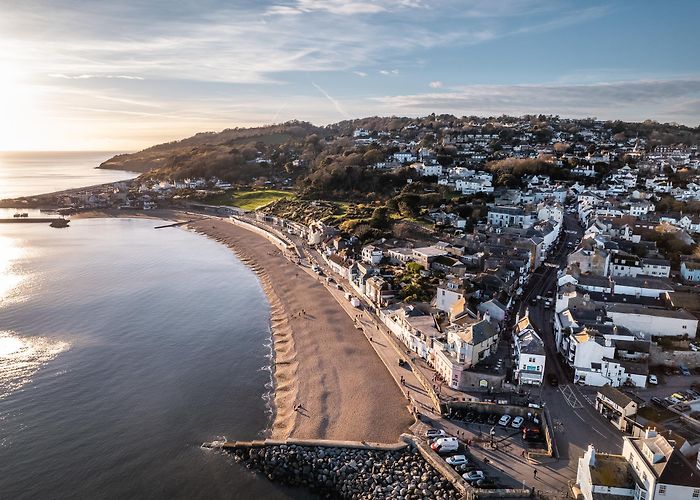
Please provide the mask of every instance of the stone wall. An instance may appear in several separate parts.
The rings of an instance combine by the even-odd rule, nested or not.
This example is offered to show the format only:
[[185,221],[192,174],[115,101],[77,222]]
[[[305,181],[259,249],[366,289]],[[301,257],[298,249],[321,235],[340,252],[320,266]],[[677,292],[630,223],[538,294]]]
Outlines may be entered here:
[[328,442],[318,441],[308,441],[301,443],[269,441],[226,443],[222,447],[232,454],[236,461],[276,482],[290,486],[305,487],[325,498],[376,499],[390,498],[403,499],[457,499],[465,496],[425,459],[417,447],[404,443],[396,445],[377,445],[343,442],[335,446],[328,446]]

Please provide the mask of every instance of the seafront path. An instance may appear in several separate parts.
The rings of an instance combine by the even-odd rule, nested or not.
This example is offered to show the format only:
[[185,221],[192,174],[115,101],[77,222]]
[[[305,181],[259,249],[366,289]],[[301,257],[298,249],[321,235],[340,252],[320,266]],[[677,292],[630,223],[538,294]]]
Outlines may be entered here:
[[[329,276],[342,285],[345,290],[353,290],[348,281],[331,271],[317,251],[307,246],[301,238],[282,233],[278,228],[255,221],[257,227],[264,228],[277,237],[282,237],[293,244],[295,253],[287,255],[291,259],[297,258],[297,253],[302,256],[299,267],[323,285],[355,323],[358,333],[371,345],[406,398],[409,406],[417,417],[417,421],[411,428],[416,435],[422,435],[429,427],[442,429],[451,435],[457,436],[465,443],[471,441],[470,452],[477,460],[481,461],[484,469],[489,475],[505,485],[513,487],[531,487],[547,498],[568,498],[570,485],[575,479],[576,471],[564,462],[555,459],[531,460],[522,456],[523,449],[514,440],[511,445],[492,449],[484,437],[491,426],[452,421],[444,418],[434,410],[434,401],[415,372],[420,373],[423,381],[432,381],[435,373],[423,360],[412,361],[405,348],[362,300],[362,308],[354,308],[346,298],[344,290],[340,290],[310,269],[313,264],[317,265]],[[465,398],[465,394],[442,385],[440,397],[446,400]],[[409,362],[409,367],[399,365],[398,361],[400,357]],[[483,459],[488,459],[489,465],[483,463]],[[537,478],[533,476],[537,469]]]

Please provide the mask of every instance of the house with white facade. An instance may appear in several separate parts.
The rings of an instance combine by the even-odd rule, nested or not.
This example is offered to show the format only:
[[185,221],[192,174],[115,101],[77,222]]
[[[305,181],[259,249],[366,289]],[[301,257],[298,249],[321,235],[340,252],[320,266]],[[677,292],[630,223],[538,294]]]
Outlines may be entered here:
[[630,466],[636,485],[634,498],[650,500],[695,500],[700,498],[700,471],[689,462],[680,451],[675,448],[673,442],[649,429],[643,437],[624,437],[622,455],[627,461]]
[[546,354],[543,341],[527,316],[517,323],[514,329],[513,334],[515,362],[516,366],[514,375],[520,384],[533,385],[541,385],[543,381],[544,377],[546,358]]
[[496,206],[489,209],[487,220],[490,225],[497,228],[506,227],[512,227],[527,228],[533,225],[538,216],[529,210],[518,207],[502,206]]

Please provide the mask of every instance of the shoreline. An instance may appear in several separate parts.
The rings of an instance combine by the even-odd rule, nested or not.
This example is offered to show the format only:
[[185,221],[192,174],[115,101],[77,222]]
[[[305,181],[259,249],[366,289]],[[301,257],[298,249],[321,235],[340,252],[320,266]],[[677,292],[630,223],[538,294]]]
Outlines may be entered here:
[[[395,442],[414,422],[403,395],[384,365],[362,334],[358,333],[351,319],[319,282],[287,260],[273,243],[259,234],[220,218],[209,218],[187,224],[188,228],[227,246],[247,266],[256,274],[270,305],[270,326],[272,343],[273,418],[267,433],[271,439],[302,438],[333,439],[350,439],[380,442]],[[324,355],[309,326],[309,321],[325,323],[318,328],[329,334],[328,354]],[[338,356],[353,351],[355,355],[345,362]],[[303,408],[297,412],[294,407],[300,403]]]
[[281,300],[276,293],[269,277],[262,267],[258,265],[255,259],[239,248],[229,244],[224,240],[211,236],[202,228],[194,228],[189,224],[186,226],[195,232],[229,248],[244,265],[255,274],[268,302],[270,313],[269,326],[271,335],[270,339],[271,361],[270,368],[272,383],[270,402],[272,411],[272,419],[268,428],[263,433],[274,439],[283,439],[289,437],[296,424],[297,412],[293,410],[298,389],[296,378],[298,365],[292,332],[289,326],[289,318]]
[[[228,247],[245,266],[255,273],[270,308],[270,367],[272,388],[261,396],[271,409],[272,419],[262,433],[272,439],[296,438],[350,440],[393,443],[415,423],[403,394],[382,360],[363,333],[358,331],[351,317],[319,281],[285,257],[280,249],[265,236],[220,217],[177,209],[160,209],[146,212],[137,210],[130,211],[113,209],[77,213],[73,218],[135,218],[187,222],[183,227]],[[301,410],[295,410],[296,405],[303,405]]]

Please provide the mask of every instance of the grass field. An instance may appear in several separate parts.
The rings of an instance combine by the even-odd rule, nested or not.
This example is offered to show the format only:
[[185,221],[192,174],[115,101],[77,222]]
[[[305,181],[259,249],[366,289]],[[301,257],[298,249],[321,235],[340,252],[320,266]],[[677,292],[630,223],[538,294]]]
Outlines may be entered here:
[[245,210],[255,210],[280,199],[287,198],[292,198],[296,195],[292,192],[276,190],[250,190],[246,191],[239,191],[229,192],[222,195],[216,196],[209,200],[208,203],[219,205],[226,205],[235,206]]

